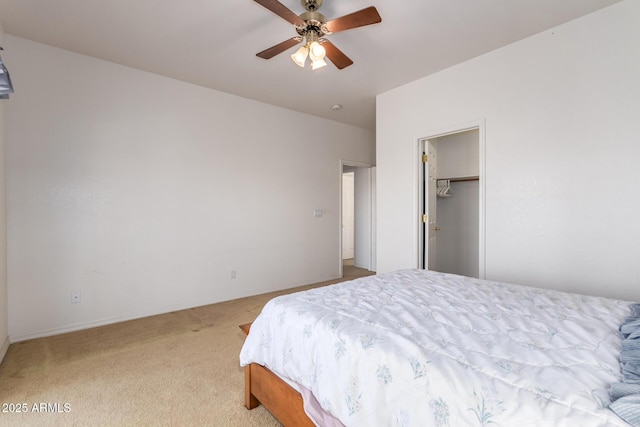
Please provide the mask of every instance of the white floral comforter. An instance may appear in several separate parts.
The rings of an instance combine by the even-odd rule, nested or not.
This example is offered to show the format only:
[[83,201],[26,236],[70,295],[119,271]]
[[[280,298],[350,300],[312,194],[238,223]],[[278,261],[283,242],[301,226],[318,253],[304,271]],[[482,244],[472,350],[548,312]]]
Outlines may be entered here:
[[347,426],[627,426],[607,406],[609,385],[621,380],[619,362],[620,344],[619,325],[629,313],[628,302],[480,280],[422,270],[405,270],[278,297],[269,302],[255,321],[240,354],[240,364],[258,363],[310,390],[323,407]]

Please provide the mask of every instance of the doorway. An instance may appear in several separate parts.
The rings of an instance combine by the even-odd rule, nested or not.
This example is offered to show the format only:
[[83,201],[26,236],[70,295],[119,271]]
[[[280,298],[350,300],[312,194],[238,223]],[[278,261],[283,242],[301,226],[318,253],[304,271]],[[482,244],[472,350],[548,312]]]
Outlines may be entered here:
[[339,268],[340,276],[344,276],[344,268],[358,268],[373,271],[375,259],[375,239],[373,235],[375,231],[374,216],[374,201],[375,169],[368,165],[356,162],[341,162],[340,169],[340,209],[341,213],[340,230],[340,251]]
[[419,267],[432,270],[481,278],[485,278],[484,248],[484,122],[480,122],[476,125],[435,134],[419,139],[420,180],[419,202],[420,208]]

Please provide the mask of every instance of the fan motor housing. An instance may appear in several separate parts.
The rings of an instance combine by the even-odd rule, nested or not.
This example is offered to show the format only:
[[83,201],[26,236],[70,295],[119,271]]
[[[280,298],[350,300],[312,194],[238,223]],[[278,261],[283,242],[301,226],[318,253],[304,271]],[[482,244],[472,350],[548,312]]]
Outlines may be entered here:
[[305,26],[296,27],[296,31],[297,31],[299,35],[304,36],[310,32],[316,32],[319,38],[329,33],[325,25],[327,20],[326,20],[325,16],[317,12],[313,12],[309,11],[302,14],[298,16],[305,22]]

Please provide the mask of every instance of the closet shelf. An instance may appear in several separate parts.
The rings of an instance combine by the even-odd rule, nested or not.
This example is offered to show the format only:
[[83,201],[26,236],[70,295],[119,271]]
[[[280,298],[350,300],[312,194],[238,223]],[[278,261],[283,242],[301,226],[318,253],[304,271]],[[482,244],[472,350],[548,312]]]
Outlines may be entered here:
[[468,177],[464,177],[444,178],[437,178],[437,180],[448,180],[451,182],[456,182],[473,181],[477,181],[479,180],[479,176],[466,176]]

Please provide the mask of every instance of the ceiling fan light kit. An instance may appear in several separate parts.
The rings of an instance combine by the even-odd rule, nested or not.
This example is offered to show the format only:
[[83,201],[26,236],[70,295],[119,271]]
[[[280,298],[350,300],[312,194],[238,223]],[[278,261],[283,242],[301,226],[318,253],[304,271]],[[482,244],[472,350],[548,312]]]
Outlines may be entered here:
[[291,57],[294,63],[300,67],[304,67],[308,56],[312,62],[311,66],[313,70],[323,67],[327,65],[324,59],[326,55],[326,50],[318,41],[318,37],[316,32],[310,30],[304,35],[305,45],[298,49]]
[[309,50],[306,45],[301,47],[300,47],[295,53],[291,55],[291,57],[295,64],[296,64],[301,67],[305,67],[305,62],[309,53]]
[[327,63],[323,60],[325,59],[319,59],[321,60],[313,61],[311,65],[312,70],[317,70],[315,69],[321,68],[327,65]]
[[350,14],[329,21],[316,10],[322,5],[323,0],[301,0],[301,4],[308,11],[297,15],[277,0],[253,0],[292,24],[299,36],[284,41],[256,54],[260,58],[269,59],[301,42],[305,43],[291,57],[294,63],[301,67],[305,67],[307,56],[311,61],[311,69],[316,69],[326,66],[325,56],[339,69],[344,69],[354,62],[323,36],[334,33],[381,22],[381,18],[376,9],[372,6]]

